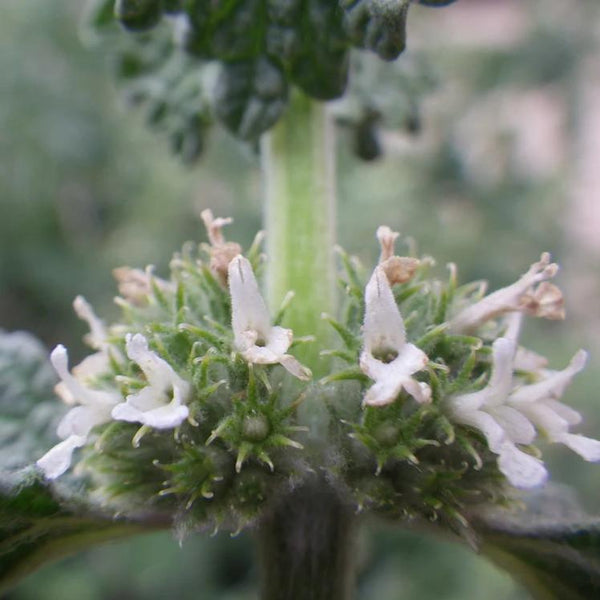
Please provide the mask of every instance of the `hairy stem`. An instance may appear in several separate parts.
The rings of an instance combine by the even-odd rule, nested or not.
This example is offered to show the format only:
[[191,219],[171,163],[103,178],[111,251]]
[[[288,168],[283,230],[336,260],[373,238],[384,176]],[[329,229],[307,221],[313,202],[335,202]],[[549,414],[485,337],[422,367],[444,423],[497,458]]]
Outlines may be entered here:
[[335,199],[333,129],[324,104],[313,101],[299,93],[293,93],[286,116],[263,138],[262,151],[266,196],[265,220],[266,224],[268,260],[267,273],[267,295],[271,310],[276,312],[287,292],[291,290],[295,295],[286,313],[284,324],[293,329],[295,336],[315,336],[316,342],[305,345],[295,353],[318,375],[323,374],[323,362],[318,355],[329,335],[329,329],[320,317],[323,312],[333,313],[334,307],[334,274],[333,253],[335,222]]
[[336,493],[324,479],[314,477],[282,500],[272,513],[263,518],[258,531],[259,553],[261,564],[261,600],[348,600],[353,597],[356,518],[350,507],[344,504]]

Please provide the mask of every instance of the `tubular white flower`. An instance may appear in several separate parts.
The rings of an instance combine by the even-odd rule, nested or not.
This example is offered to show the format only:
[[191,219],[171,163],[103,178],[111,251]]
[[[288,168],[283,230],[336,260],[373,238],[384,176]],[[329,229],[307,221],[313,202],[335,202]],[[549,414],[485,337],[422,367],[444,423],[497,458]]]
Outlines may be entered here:
[[531,444],[535,438],[536,432],[531,422],[518,411],[505,404],[512,386],[513,359],[515,352],[515,341],[499,337],[492,346],[492,372],[487,386],[479,391],[450,398],[447,403],[450,418],[455,422],[478,429],[485,437],[491,451],[499,455],[498,462],[499,469],[515,487],[526,488],[535,487],[544,483],[547,477],[547,472],[540,459],[520,451],[516,444]]
[[72,435],[53,447],[42,457],[36,462],[37,466],[42,470],[47,479],[55,479],[67,471],[71,463],[74,450],[85,445],[88,437]]
[[558,401],[573,377],[584,368],[588,355],[582,350],[577,352],[567,367],[560,371],[540,370],[541,378],[537,383],[514,387],[513,374],[517,359],[515,339],[499,338],[493,344],[493,366],[489,383],[483,390],[450,398],[448,404],[451,420],[479,429],[486,439],[490,450],[499,455],[498,466],[513,486],[526,488],[533,487],[546,481],[547,473],[540,460],[519,450],[515,444],[533,444],[538,432],[542,433],[552,442],[563,443],[588,461],[600,461],[600,441],[569,432],[570,426],[581,423],[581,414]]
[[232,327],[234,335],[234,346],[246,361],[253,364],[281,364],[286,370],[299,379],[306,380],[310,379],[312,373],[292,356],[286,353],[293,340],[293,331],[279,326],[272,326],[266,305],[259,290],[258,284],[249,261],[239,254],[229,263],[228,276],[232,307]]
[[96,315],[91,305],[87,302],[83,296],[78,295],[73,302],[73,306],[76,313],[79,318],[87,322],[91,332],[84,337],[85,341],[93,348],[99,350],[106,344],[107,333],[105,325]]
[[534,384],[526,385],[516,389],[507,400],[507,404],[517,410],[529,419],[537,429],[546,435],[551,442],[562,443],[577,453],[586,460],[591,462],[600,461],[600,441],[569,432],[570,426],[580,423],[582,419],[578,412],[558,401],[571,381],[573,377],[583,369],[587,360],[587,353],[581,349],[574,356],[567,367],[560,371],[544,371],[542,379]]
[[121,396],[116,392],[92,389],[84,385],[68,371],[68,354],[65,346],[59,345],[51,353],[50,360],[61,380],[55,390],[67,403],[79,405],[68,411],[59,424],[56,432],[64,441],[56,445],[37,461],[37,465],[43,470],[47,478],[53,479],[59,476],[70,467],[73,450],[86,444],[90,431],[96,426],[111,421],[111,411],[116,404],[121,401]]
[[430,402],[431,390],[427,384],[415,380],[410,376],[426,367],[428,360],[427,355],[413,344],[407,343],[404,322],[394,299],[386,274],[382,267],[377,266],[366,288],[365,295],[366,311],[363,331],[364,348],[360,358],[361,371],[376,382],[367,392],[363,401],[365,405],[379,406],[391,403],[395,400],[402,389],[412,396],[418,403]]
[[126,338],[126,351],[129,358],[139,365],[146,378],[148,385],[135,394],[131,394],[126,397],[126,401],[119,404],[112,409],[112,417],[116,420],[121,420],[129,422],[137,422],[156,429],[169,429],[179,426],[189,415],[188,407],[184,404],[189,396],[191,389],[190,384],[178,375],[171,366],[154,352],[149,350],[146,338],[139,333],[134,335],[128,334]]
[[496,291],[464,309],[450,321],[450,329],[457,333],[471,333],[484,323],[503,314],[515,311],[521,311],[531,315],[552,319],[564,319],[564,312],[562,294],[556,286],[546,282],[558,273],[558,265],[550,262],[550,257],[549,253],[543,253],[539,261],[531,265],[528,271],[517,281],[511,285]]

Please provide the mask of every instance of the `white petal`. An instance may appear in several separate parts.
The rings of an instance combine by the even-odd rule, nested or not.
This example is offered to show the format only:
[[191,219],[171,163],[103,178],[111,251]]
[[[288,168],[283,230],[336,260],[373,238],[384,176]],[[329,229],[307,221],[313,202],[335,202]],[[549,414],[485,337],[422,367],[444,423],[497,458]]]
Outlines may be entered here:
[[513,442],[521,444],[531,444],[534,440],[536,436],[536,432],[534,427],[530,421],[518,411],[506,405],[501,405],[489,409],[490,413],[503,429],[508,438]]
[[126,337],[126,351],[129,358],[138,364],[145,376],[150,386],[163,390],[169,387],[175,379],[179,379],[179,377],[168,363],[148,348],[148,343],[145,337],[139,333],[134,335],[128,334]]
[[79,318],[87,322],[87,323],[90,328],[90,332],[85,339],[90,346],[95,349],[99,349],[106,343],[107,333],[104,324],[96,315],[91,305],[86,301],[84,297],[79,295],[75,299],[73,303],[74,310]]
[[291,330],[276,326],[271,328],[265,340],[265,345],[262,346],[256,345],[257,336],[255,331],[245,331],[240,335],[238,349],[248,362],[256,364],[274,364],[279,362],[288,349],[292,342],[293,338],[293,334]]
[[156,429],[169,429],[179,426],[189,416],[189,411],[187,406],[183,406],[174,402],[156,408],[151,410],[140,410],[130,403],[126,402],[118,405],[113,408],[112,415],[114,419],[129,422],[137,422]]
[[600,441],[577,434],[564,433],[564,434],[557,436],[553,441],[565,444],[567,446],[587,461],[594,462],[600,461]]
[[488,383],[485,388],[476,392],[454,396],[449,402],[459,411],[477,410],[500,405],[504,403],[508,395],[512,382],[512,360],[515,349],[515,342],[506,338],[497,338],[492,347],[492,372]]
[[536,372],[546,368],[548,364],[548,360],[543,356],[533,351],[520,346],[517,350],[513,365],[515,371]]
[[514,406],[536,426],[536,428],[540,431],[546,434],[550,440],[554,440],[559,435],[568,432],[569,427],[569,423],[548,406],[539,402],[534,403],[528,403]]
[[493,364],[491,377],[487,387],[488,391],[488,395],[486,403],[490,405],[503,403],[508,396],[512,383],[513,362],[516,346],[514,342],[506,338],[499,338],[492,344],[492,356]]
[[417,381],[411,378],[407,378],[402,382],[402,386],[406,391],[410,395],[420,404],[425,404],[431,402],[431,388],[426,383]]
[[389,404],[395,401],[402,388],[405,378],[401,377],[395,379],[390,377],[382,380],[377,380],[374,385],[369,388],[366,393],[363,401],[363,405],[376,406],[380,406]]
[[109,355],[104,351],[100,351],[92,354],[83,359],[80,363],[72,368],[72,374],[77,378],[82,380],[85,379],[93,378],[106,373],[109,371],[110,367]]
[[279,362],[289,373],[301,380],[307,381],[311,379],[312,375],[311,370],[304,366],[294,357],[288,354],[284,354],[284,355],[280,357]]
[[568,406],[556,400],[551,399],[549,400],[544,400],[543,404],[552,410],[568,423],[571,427],[582,422],[582,417],[580,413]]
[[232,308],[232,326],[234,334],[234,342],[238,349],[245,350],[245,345],[242,336],[243,332],[250,330],[256,332],[259,340],[265,343],[271,329],[270,320],[267,308],[261,294],[250,263],[247,259],[240,255],[230,262],[228,269],[228,277]]
[[69,467],[71,463],[73,451],[77,448],[81,447],[86,443],[86,438],[82,436],[72,435],[52,448],[36,462],[37,466],[42,470],[48,479],[55,479],[64,473]]
[[75,378],[71,374],[68,369],[68,354],[66,348],[59,344],[51,353],[50,358],[52,364],[65,386],[76,401],[82,404],[91,405],[102,404],[111,406],[122,400],[118,393],[91,389],[83,385]]
[[392,350],[398,352],[404,345],[406,341],[405,326],[401,315],[396,303],[385,273],[381,267],[377,267],[366,287],[365,294],[365,316],[363,334],[365,351],[373,354]]
[[361,354],[360,361],[360,366],[364,373],[372,379],[376,380],[388,378],[405,378],[425,368],[428,362],[428,356],[416,346],[412,344],[405,344],[400,350],[397,357],[392,361],[387,363],[377,359],[369,352],[365,351]]
[[92,406],[90,405],[84,405],[75,407],[68,411],[59,424],[57,428],[57,435],[63,439],[75,435],[82,437],[86,437],[95,426],[111,421],[111,406],[107,405]]
[[584,368],[587,360],[587,353],[581,350],[576,353],[567,367],[561,371],[552,371],[542,380],[534,384],[522,386],[510,394],[510,401],[518,404],[536,402],[546,399],[560,398],[573,377]]
[[546,480],[548,475],[542,461],[532,456],[521,451],[513,444],[509,442],[505,442],[500,450],[498,461],[498,465],[500,470],[507,478],[512,485],[519,488],[532,488],[543,484]]
[[286,353],[293,340],[293,334],[292,330],[277,326],[271,327],[266,340],[266,347],[273,352],[274,355],[280,356]]
[[487,397],[487,388],[476,392],[454,396],[448,400],[448,404],[451,408],[451,412],[456,412],[462,414],[471,411],[477,411],[485,405]]
[[495,453],[499,453],[503,447],[506,440],[504,430],[491,415],[482,411],[463,411],[450,404],[450,408],[452,412],[453,420],[459,423],[470,426],[477,429],[483,434],[487,441],[490,450]]
[[165,391],[161,388],[157,388],[150,386],[146,386],[134,394],[127,395],[126,399],[126,403],[132,406],[139,411],[148,411],[162,406],[171,401],[171,398],[166,395]]
[[388,404],[394,401],[403,387],[417,402],[424,403],[429,402],[431,397],[431,390],[427,384],[418,382],[409,377],[415,372],[423,369],[428,361],[428,356],[413,344],[403,344],[397,357],[393,361],[386,363],[375,358],[369,352],[365,351],[361,354],[360,361],[361,370],[376,383],[367,391],[363,404],[377,406]]

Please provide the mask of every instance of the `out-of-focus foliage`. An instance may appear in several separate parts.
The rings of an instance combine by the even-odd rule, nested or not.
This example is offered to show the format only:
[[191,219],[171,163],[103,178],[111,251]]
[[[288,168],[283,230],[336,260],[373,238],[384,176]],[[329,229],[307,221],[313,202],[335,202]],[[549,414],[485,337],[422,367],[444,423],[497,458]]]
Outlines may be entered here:
[[56,377],[48,361],[45,348],[31,335],[24,332],[7,333],[0,330],[0,470],[15,470],[30,465],[55,439],[55,429],[60,412],[57,407],[53,391]]
[[[243,165],[249,162],[229,144],[220,144],[202,171],[192,174],[179,167],[164,148],[160,148],[135,117],[121,110],[100,56],[85,51],[77,35],[81,7],[79,2],[59,2],[51,6],[31,1],[10,1],[3,3],[0,33],[2,38],[0,94],[0,200],[3,218],[0,222],[0,312],[4,328],[32,330],[50,345],[75,340],[78,347],[84,329],[75,319],[70,302],[79,293],[105,303],[111,300],[113,285],[111,270],[126,261],[136,264],[154,263],[160,268],[183,239],[196,237],[201,225],[194,217],[195,204],[232,204],[234,199],[251,197],[254,175],[229,173],[226,179],[233,185],[226,187],[220,181],[230,159]],[[260,219],[246,199],[239,214],[258,230]],[[236,227],[239,239],[251,241],[250,233],[245,236]],[[212,169],[212,179],[205,174]]]
[[[149,123],[169,133],[172,149],[186,162],[194,161],[203,152],[207,127],[214,118],[241,140],[254,142],[279,119],[285,110],[292,85],[319,101],[340,98],[345,92],[349,78],[360,77],[360,71],[350,69],[350,54],[353,47],[367,50],[387,61],[395,59],[405,50],[408,11],[413,0],[229,0],[225,2],[190,0],[163,2],[159,0],[96,0],[91,3],[88,20],[92,36],[101,39],[103,49],[113,57],[116,76],[125,84],[132,101],[145,103]],[[427,6],[441,6],[449,2],[419,2]],[[359,157],[372,158],[371,152],[359,152]],[[374,98],[377,89],[370,89],[369,96]]]
[[[384,222],[417,240],[421,250],[461,264],[465,280],[485,276],[493,287],[509,282],[515,271],[543,249],[550,249],[559,262],[580,263],[563,234],[578,157],[575,136],[584,116],[579,110],[582,64],[598,53],[598,41],[592,36],[600,8],[596,0],[580,0],[576,5],[555,0],[464,0],[443,11],[411,11],[410,45],[400,61],[411,66],[430,54],[437,91],[417,110],[402,110],[378,138],[386,151],[384,159],[363,168],[347,149],[355,142],[352,129],[339,135],[339,242],[370,264],[377,250],[372,234],[374,226]],[[199,238],[190,198],[220,214],[236,217],[230,235],[247,246],[260,223],[259,206],[260,189],[255,160],[218,133],[195,175],[181,170],[154,136],[145,134],[142,121],[132,111],[120,112],[101,56],[83,50],[75,34],[81,3],[74,0],[42,3],[31,0],[4,0],[0,23],[2,72],[0,114],[0,326],[10,330],[27,328],[42,336],[50,346],[59,341],[71,346],[84,334],[84,326],[73,319],[70,303],[78,292],[94,300],[100,314],[110,314],[111,268],[123,264],[157,263],[160,275],[172,251],[186,238]],[[251,598],[253,594],[249,539],[191,538],[180,549],[170,534],[161,534],[98,550],[43,569],[10,593],[9,599],[37,599],[42,588],[46,598],[96,600],[107,598],[196,597],[199,582],[206,586],[206,598]],[[360,587],[361,597],[397,598],[399,588],[407,598],[523,600],[527,597],[507,577],[463,549],[388,529],[371,532],[364,541]],[[525,334],[539,339],[554,364],[561,364],[578,346],[593,347],[600,316],[590,303],[580,326],[569,312],[567,324],[546,324]],[[590,415],[587,432],[598,432],[596,359],[572,388],[572,402]],[[598,476],[594,466],[578,466],[563,457],[561,476],[587,493],[589,509],[597,512]],[[376,95],[376,101],[393,107],[397,99],[392,84],[389,93]],[[568,310],[578,299],[566,288]]]

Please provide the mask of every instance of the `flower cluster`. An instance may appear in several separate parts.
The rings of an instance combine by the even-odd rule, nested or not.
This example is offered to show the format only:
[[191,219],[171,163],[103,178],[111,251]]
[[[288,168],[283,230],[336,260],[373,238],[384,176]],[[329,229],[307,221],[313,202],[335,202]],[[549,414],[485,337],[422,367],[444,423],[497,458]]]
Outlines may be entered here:
[[572,379],[585,365],[587,354],[581,349],[562,371],[549,370],[545,358],[518,345],[519,328],[524,314],[551,319],[564,319],[564,302],[559,288],[549,282],[559,270],[546,253],[515,283],[485,296],[484,284],[457,286],[455,265],[450,265],[450,278],[447,284],[429,277],[432,259],[394,256],[394,244],[398,234],[383,226],[376,233],[381,246],[381,257],[362,294],[356,283],[360,278],[351,260],[342,256],[348,274],[346,320],[332,322],[346,346],[346,350],[331,353],[348,363],[348,368],[335,372],[324,380],[325,385],[341,385],[352,379],[360,381],[360,403],[351,410],[333,401],[333,413],[343,415],[342,423],[349,427],[350,446],[344,449],[351,457],[339,470],[361,507],[370,507],[388,514],[425,515],[464,524],[462,513],[474,498],[498,499],[512,487],[531,488],[544,484],[548,474],[535,444],[539,439],[564,444],[588,461],[600,461],[600,442],[570,431],[582,420],[580,414],[559,400]]
[[60,379],[55,391],[71,407],[58,426],[58,436],[63,439],[36,462],[48,479],[55,479],[69,469],[75,449],[84,448],[83,459],[78,466],[90,474],[102,502],[119,503],[119,498],[137,496],[139,501],[161,503],[176,499],[171,511],[197,509],[196,520],[215,525],[226,522],[232,527],[240,527],[268,497],[265,490],[243,496],[253,498],[251,506],[231,498],[244,484],[256,491],[256,477],[262,487],[287,485],[300,459],[285,452],[285,448],[297,454],[303,445],[294,438],[306,428],[295,425],[295,403],[269,382],[270,370],[280,365],[300,382],[311,380],[311,372],[289,353],[294,334],[289,329],[272,325],[251,264],[258,265],[256,246],[244,258],[239,245],[225,241],[221,229],[230,219],[214,219],[209,211],[203,214],[211,245],[202,247],[210,259],[205,262],[194,258],[189,248],[172,260],[170,281],[154,277],[151,267],[144,271],[124,267],[114,271],[122,296],[116,299],[123,310],[123,322],[107,328],[81,296],[74,301],[75,312],[91,327],[86,341],[96,352],[70,370],[67,351],[61,344],[51,352],[51,361]]
[[[348,275],[346,304],[340,321],[328,317],[345,345],[323,352],[348,364],[343,370],[336,361],[329,376],[313,384],[311,371],[290,353],[294,335],[290,329],[272,323],[255,274],[260,261],[256,245],[244,256],[239,245],[225,240],[221,229],[231,221],[203,212],[210,244],[200,246],[209,260],[197,260],[189,248],[173,258],[170,281],[158,279],[151,270],[116,269],[124,322],[107,328],[81,296],[75,300],[75,312],[90,325],[87,342],[96,352],[69,371],[67,349],[58,345],[50,358],[60,378],[56,393],[71,407],[57,428],[61,441],[37,462],[50,480],[67,471],[77,449],[84,449],[80,468],[88,472],[101,500],[120,506],[153,504],[197,525],[242,527],[258,515],[271,498],[317,470],[322,470],[362,507],[406,517],[421,515],[464,525],[468,505],[500,497],[513,487],[530,488],[543,484],[548,475],[535,444],[539,438],[566,445],[588,461],[600,461],[600,442],[570,431],[582,417],[560,400],[573,377],[583,369],[588,355],[580,349],[563,370],[550,370],[544,357],[518,346],[518,336],[524,314],[553,319],[565,317],[561,291],[550,281],[559,269],[545,253],[516,283],[485,296],[484,285],[457,286],[454,265],[447,283],[430,277],[433,259],[394,255],[397,234],[385,226],[377,230],[382,255],[363,289],[356,264],[340,253]],[[315,423],[313,417],[301,420],[296,409],[306,397],[327,407],[331,416],[326,441],[311,432],[309,446],[297,439]]]

